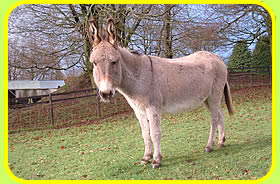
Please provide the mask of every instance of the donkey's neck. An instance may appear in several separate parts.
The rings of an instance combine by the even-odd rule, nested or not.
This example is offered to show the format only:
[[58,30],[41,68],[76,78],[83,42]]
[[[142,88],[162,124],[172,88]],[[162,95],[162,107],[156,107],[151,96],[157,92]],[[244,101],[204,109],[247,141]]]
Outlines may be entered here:
[[123,63],[122,64],[123,77],[128,77],[134,79],[138,78],[137,77],[137,73],[139,72],[139,70],[141,64],[139,60],[140,58],[141,57],[135,54],[132,54],[131,52],[124,48],[120,48],[120,50],[122,58]]
[[148,57],[144,55],[133,54],[128,50],[124,48],[120,48],[120,50],[122,58],[122,81],[120,86],[119,87],[119,91],[124,94],[128,96],[131,96],[131,92],[136,88],[140,81],[146,80],[145,77],[148,77],[143,74],[143,70],[145,70],[147,62],[145,62],[143,58]]

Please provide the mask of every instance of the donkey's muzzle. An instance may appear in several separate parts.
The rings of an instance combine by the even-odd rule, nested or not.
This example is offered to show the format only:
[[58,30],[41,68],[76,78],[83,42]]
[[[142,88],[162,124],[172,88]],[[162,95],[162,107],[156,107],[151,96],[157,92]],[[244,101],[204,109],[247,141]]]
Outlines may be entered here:
[[110,90],[105,92],[99,91],[99,94],[101,98],[104,102],[108,102],[112,99],[115,94],[115,91],[114,90]]

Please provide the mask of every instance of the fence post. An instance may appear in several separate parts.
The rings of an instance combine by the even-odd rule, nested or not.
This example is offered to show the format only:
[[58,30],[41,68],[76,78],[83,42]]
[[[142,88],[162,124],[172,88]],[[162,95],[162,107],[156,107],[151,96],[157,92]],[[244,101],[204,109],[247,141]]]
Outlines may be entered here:
[[96,91],[97,99],[97,113],[99,117],[101,117],[100,108],[100,97],[98,92],[98,88]]
[[50,110],[50,116],[51,126],[54,127],[54,123],[53,112],[52,100],[52,96],[50,92],[49,94],[49,98]]
[[269,86],[272,86],[272,66],[270,66],[269,69],[269,73],[270,81],[268,82],[270,82]]
[[230,87],[230,70],[228,68],[227,77],[227,81]]
[[252,75],[251,68],[252,70],[251,66],[249,70],[250,72],[250,78],[249,76],[250,83],[250,87],[254,86],[253,85],[252,82]]

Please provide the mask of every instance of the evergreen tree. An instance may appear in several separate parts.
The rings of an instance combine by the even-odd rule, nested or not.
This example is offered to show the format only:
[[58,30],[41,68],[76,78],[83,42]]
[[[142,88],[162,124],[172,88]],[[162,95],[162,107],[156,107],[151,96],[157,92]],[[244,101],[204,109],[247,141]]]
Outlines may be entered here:
[[271,47],[269,43],[269,39],[267,35],[260,37],[257,43],[253,52],[253,59],[251,65],[251,67],[267,67],[271,66],[272,62],[271,49]]
[[251,66],[252,56],[251,51],[250,51],[246,42],[247,41],[240,41],[236,43],[233,49],[232,55],[230,56],[228,64],[228,68],[244,68],[249,67]]

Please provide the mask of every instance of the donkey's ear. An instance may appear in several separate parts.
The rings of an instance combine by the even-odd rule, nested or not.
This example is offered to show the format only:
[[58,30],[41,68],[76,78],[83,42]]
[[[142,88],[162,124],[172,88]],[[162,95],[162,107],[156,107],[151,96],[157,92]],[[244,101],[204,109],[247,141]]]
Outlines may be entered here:
[[98,33],[98,29],[97,28],[94,20],[90,20],[89,22],[88,29],[88,33],[87,31],[89,39],[89,40],[92,46],[95,46],[100,43],[101,39]]
[[107,41],[114,45],[117,45],[117,36],[116,29],[114,24],[113,19],[109,18],[108,17],[106,30],[108,34],[108,36]]

